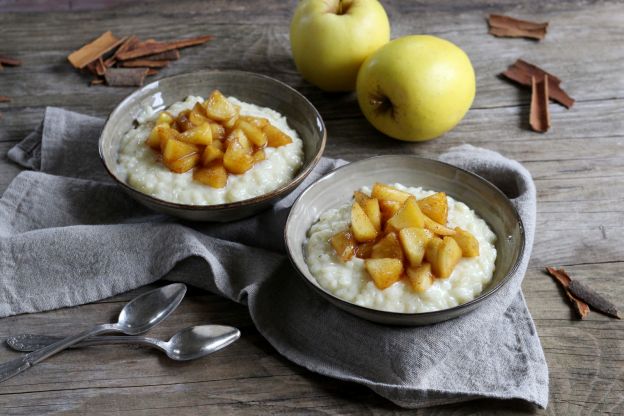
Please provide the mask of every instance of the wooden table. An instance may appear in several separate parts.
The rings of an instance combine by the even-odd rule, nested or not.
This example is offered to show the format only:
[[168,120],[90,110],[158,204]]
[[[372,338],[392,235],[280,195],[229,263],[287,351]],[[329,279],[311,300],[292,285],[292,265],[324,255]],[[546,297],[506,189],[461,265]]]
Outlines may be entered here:
[[[460,45],[471,58],[477,74],[478,90],[474,105],[460,125],[440,139],[420,144],[401,143],[379,135],[364,119],[352,94],[325,94],[300,79],[294,67],[289,51],[288,24],[295,2],[271,0],[258,4],[242,1],[156,1],[141,5],[107,0],[92,2],[52,1],[48,2],[0,0],[0,47],[0,52],[23,59],[23,67],[5,69],[0,75],[0,95],[12,96],[12,102],[0,105],[0,192],[21,169],[6,159],[5,152],[38,124],[46,106],[56,106],[105,117],[131,88],[88,87],[89,77],[73,70],[65,60],[68,53],[104,31],[163,39],[210,33],[217,37],[210,44],[183,51],[181,59],[160,73],[159,77],[208,68],[249,70],[264,73],[290,84],[311,99],[323,116],[330,135],[325,155],[355,160],[378,154],[411,153],[433,158],[452,146],[467,143],[492,149],[523,163],[533,174],[538,190],[538,222],[531,264],[523,284],[524,293],[536,323],[550,369],[550,403],[547,410],[536,410],[522,402],[487,400],[423,410],[416,414],[537,414],[575,415],[624,413],[624,323],[593,312],[585,322],[577,321],[558,286],[542,272],[545,265],[565,266],[571,274],[622,305],[624,253],[624,7],[619,2],[539,1],[492,2],[483,0],[412,2],[397,0],[383,2],[391,19],[393,37],[416,33],[439,35]],[[66,352],[0,385],[0,414],[145,414],[350,413],[387,414],[402,410],[360,386],[315,375],[285,360],[256,332],[244,307],[204,292],[192,291],[174,316],[153,332],[165,338],[181,327],[208,321],[240,326],[243,336],[235,345],[195,363],[175,363],[152,351],[111,347]],[[578,101],[570,111],[552,103],[552,129],[544,135],[528,129],[529,93],[496,76],[520,56],[563,78],[563,87]],[[70,334],[78,322],[84,327],[113,317],[135,292],[93,304],[45,313],[10,317],[0,320],[0,338],[25,332]],[[521,39],[497,39],[487,34],[485,16],[492,11],[551,23],[546,40],[540,43]],[[0,361],[17,356],[1,345]]]

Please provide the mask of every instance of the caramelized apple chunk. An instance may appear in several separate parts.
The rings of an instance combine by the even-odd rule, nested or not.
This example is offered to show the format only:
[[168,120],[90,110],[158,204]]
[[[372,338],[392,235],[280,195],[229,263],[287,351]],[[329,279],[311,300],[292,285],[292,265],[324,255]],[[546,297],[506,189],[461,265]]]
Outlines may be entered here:
[[206,146],[202,154],[201,158],[201,162],[203,166],[207,166],[211,163],[216,160],[223,160],[224,152],[216,147],[212,146]]
[[372,246],[371,258],[393,258],[398,259],[402,261],[404,256],[398,237],[395,233],[389,233]]
[[367,242],[375,240],[378,233],[374,226],[364,211],[358,203],[354,203],[352,206],[351,215],[351,229],[357,242]]
[[448,204],[446,194],[443,192],[439,192],[417,201],[422,213],[434,221],[440,224],[446,224],[448,216]]
[[413,290],[418,293],[423,293],[432,286],[434,277],[431,272],[431,265],[428,263],[424,263],[417,267],[411,267],[407,268],[406,273],[411,285]]
[[206,167],[204,167],[197,169],[193,172],[193,179],[198,181],[206,185],[210,186],[214,188],[224,188],[227,184],[228,176],[227,172],[224,167],[220,162],[221,161],[216,161]]
[[351,232],[347,230],[335,234],[330,240],[330,242],[337,256],[343,261],[347,261],[351,259],[355,253],[356,247],[356,242]]
[[401,260],[389,258],[383,258],[379,259],[369,259],[365,260],[365,268],[370,275],[377,288],[382,290],[387,288],[398,281],[399,281],[403,273],[403,264]]
[[236,127],[240,128],[245,134],[250,141],[256,146],[260,148],[267,146],[268,139],[266,133],[261,129],[257,127],[253,124],[247,121],[239,119],[237,122]]
[[415,197],[411,196],[406,199],[403,205],[395,215],[386,222],[386,231],[398,231],[404,228],[413,227],[417,227],[422,228],[424,225],[424,216],[419,208]]
[[479,243],[475,236],[469,232],[460,228],[461,227],[457,227],[453,230],[456,232],[452,237],[457,243],[461,249],[463,257],[475,257],[479,256]]
[[184,132],[179,135],[179,140],[189,143],[193,144],[202,145],[206,146],[212,144],[212,131],[208,123],[203,123],[205,124],[198,125]]
[[204,106],[207,116],[213,120],[218,121],[226,121],[238,115],[238,110],[220,91],[214,90],[208,99],[204,102]]
[[268,124],[263,130],[267,137],[267,145],[271,147],[280,147],[292,143],[292,138],[286,134],[276,127],[270,124]]
[[403,250],[411,266],[414,267],[418,266],[422,263],[427,245],[428,242],[431,237],[424,228],[411,227],[400,229],[399,237]]
[[381,200],[395,201],[401,203],[403,203],[412,195],[406,192],[401,191],[391,186],[385,184],[379,183],[375,183],[372,188],[371,197]]

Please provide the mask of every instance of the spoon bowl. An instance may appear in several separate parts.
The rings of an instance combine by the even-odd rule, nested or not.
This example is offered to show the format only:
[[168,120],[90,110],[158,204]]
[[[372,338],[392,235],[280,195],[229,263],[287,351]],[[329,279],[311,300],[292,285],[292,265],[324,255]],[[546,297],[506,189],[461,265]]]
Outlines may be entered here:
[[146,332],[153,327],[159,324],[175,310],[182,300],[186,292],[186,285],[179,283],[174,283],[145,293],[137,297],[124,306],[119,315],[117,325],[120,331],[129,335],[137,335]]
[[175,334],[166,344],[164,351],[171,359],[182,361],[197,359],[229,345],[235,341],[240,337],[240,331],[236,328],[228,326],[216,325],[200,325],[186,328]]

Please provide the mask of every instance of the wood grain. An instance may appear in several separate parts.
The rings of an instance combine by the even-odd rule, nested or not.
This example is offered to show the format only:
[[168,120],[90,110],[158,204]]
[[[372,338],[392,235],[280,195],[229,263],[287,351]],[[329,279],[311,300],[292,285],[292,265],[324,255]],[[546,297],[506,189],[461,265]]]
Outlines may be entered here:
[[[422,2],[394,0],[383,2],[391,19],[393,37],[414,33],[429,33],[447,38],[461,46],[471,58],[477,74],[477,96],[472,109],[457,127],[441,139],[419,144],[395,142],[376,132],[362,117],[353,94],[324,94],[298,76],[290,56],[288,24],[295,2],[264,1],[262,7],[241,0],[124,2],[107,0],[84,1],[19,2],[0,0],[2,52],[24,61],[20,68],[6,68],[0,75],[0,94],[13,97],[11,103],[0,103],[0,192],[21,169],[6,160],[6,151],[40,122],[45,106],[59,106],[104,118],[132,88],[88,87],[90,76],[75,71],[66,61],[67,54],[104,31],[163,40],[212,33],[216,38],[208,44],[180,52],[181,58],[158,73],[157,78],[206,68],[239,69],[265,73],[289,84],[305,94],[322,113],[330,135],[326,155],[355,160],[378,154],[411,153],[433,158],[453,146],[466,143],[489,148],[521,162],[532,172],[538,191],[537,233],[530,266],[522,287],[537,326],[550,368],[550,404],[547,410],[536,410],[522,402],[487,400],[409,412],[418,415],[498,414],[503,415],[542,414],[555,415],[624,414],[624,324],[593,313],[583,322],[577,321],[562,290],[542,271],[545,265],[563,266],[572,274],[622,307],[624,254],[624,76],[624,10],[619,2],[505,0],[495,3],[484,0]],[[43,414],[204,414],[393,414],[405,412],[363,387],[318,376],[281,358],[256,331],[244,307],[194,289],[173,317],[155,330],[153,335],[166,338],[183,326],[211,322],[241,327],[243,337],[230,347],[196,363],[174,363],[155,352],[139,348],[106,347],[69,351],[36,366],[29,373],[0,384],[0,413],[20,415]],[[528,125],[530,92],[496,76],[520,57],[562,78],[562,87],[577,101],[570,111],[551,103],[551,129],[543,135],[531,132]],[[0,320],[0,338],[25,332],[68,334],[74,332],[77,320],[84,327],[113,317],[128,299],[143,289],[89,305],[38,314],[15,316]],[[550,21],[548,36],[540,43],[519,39],[498,39],[487,34],[486,17],[489,13],[508,14],[525,20]],[[18,356],[1,344],[0,361]],[[173,276],[193,271],[184,266],[173,271]]]

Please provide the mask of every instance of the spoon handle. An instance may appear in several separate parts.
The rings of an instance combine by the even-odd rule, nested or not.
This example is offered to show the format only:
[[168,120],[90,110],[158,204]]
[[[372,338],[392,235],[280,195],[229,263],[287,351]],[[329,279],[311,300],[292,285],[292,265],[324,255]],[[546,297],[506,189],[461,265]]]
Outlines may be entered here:
[[[47,346],[61,339],[60,337],[32,334],[24,334],[7,338],[6,342],[9,347],[16,351],[27,352],[31,352]],[[139,344],[152,346],[153,342],[151,338],[140,336],[113,336],[99,336],[88,338],[78,343],[71,346],[70,348],[79,348],[97,345],[124,344]]]
[[13,360],[0,364],[0,383],[26,370],[34,365],[59,352],[89,337],[108,332],[121,332],[115,324],[104,324],[95,326],[91,329],[69,337],[61,339],[45,347]]

